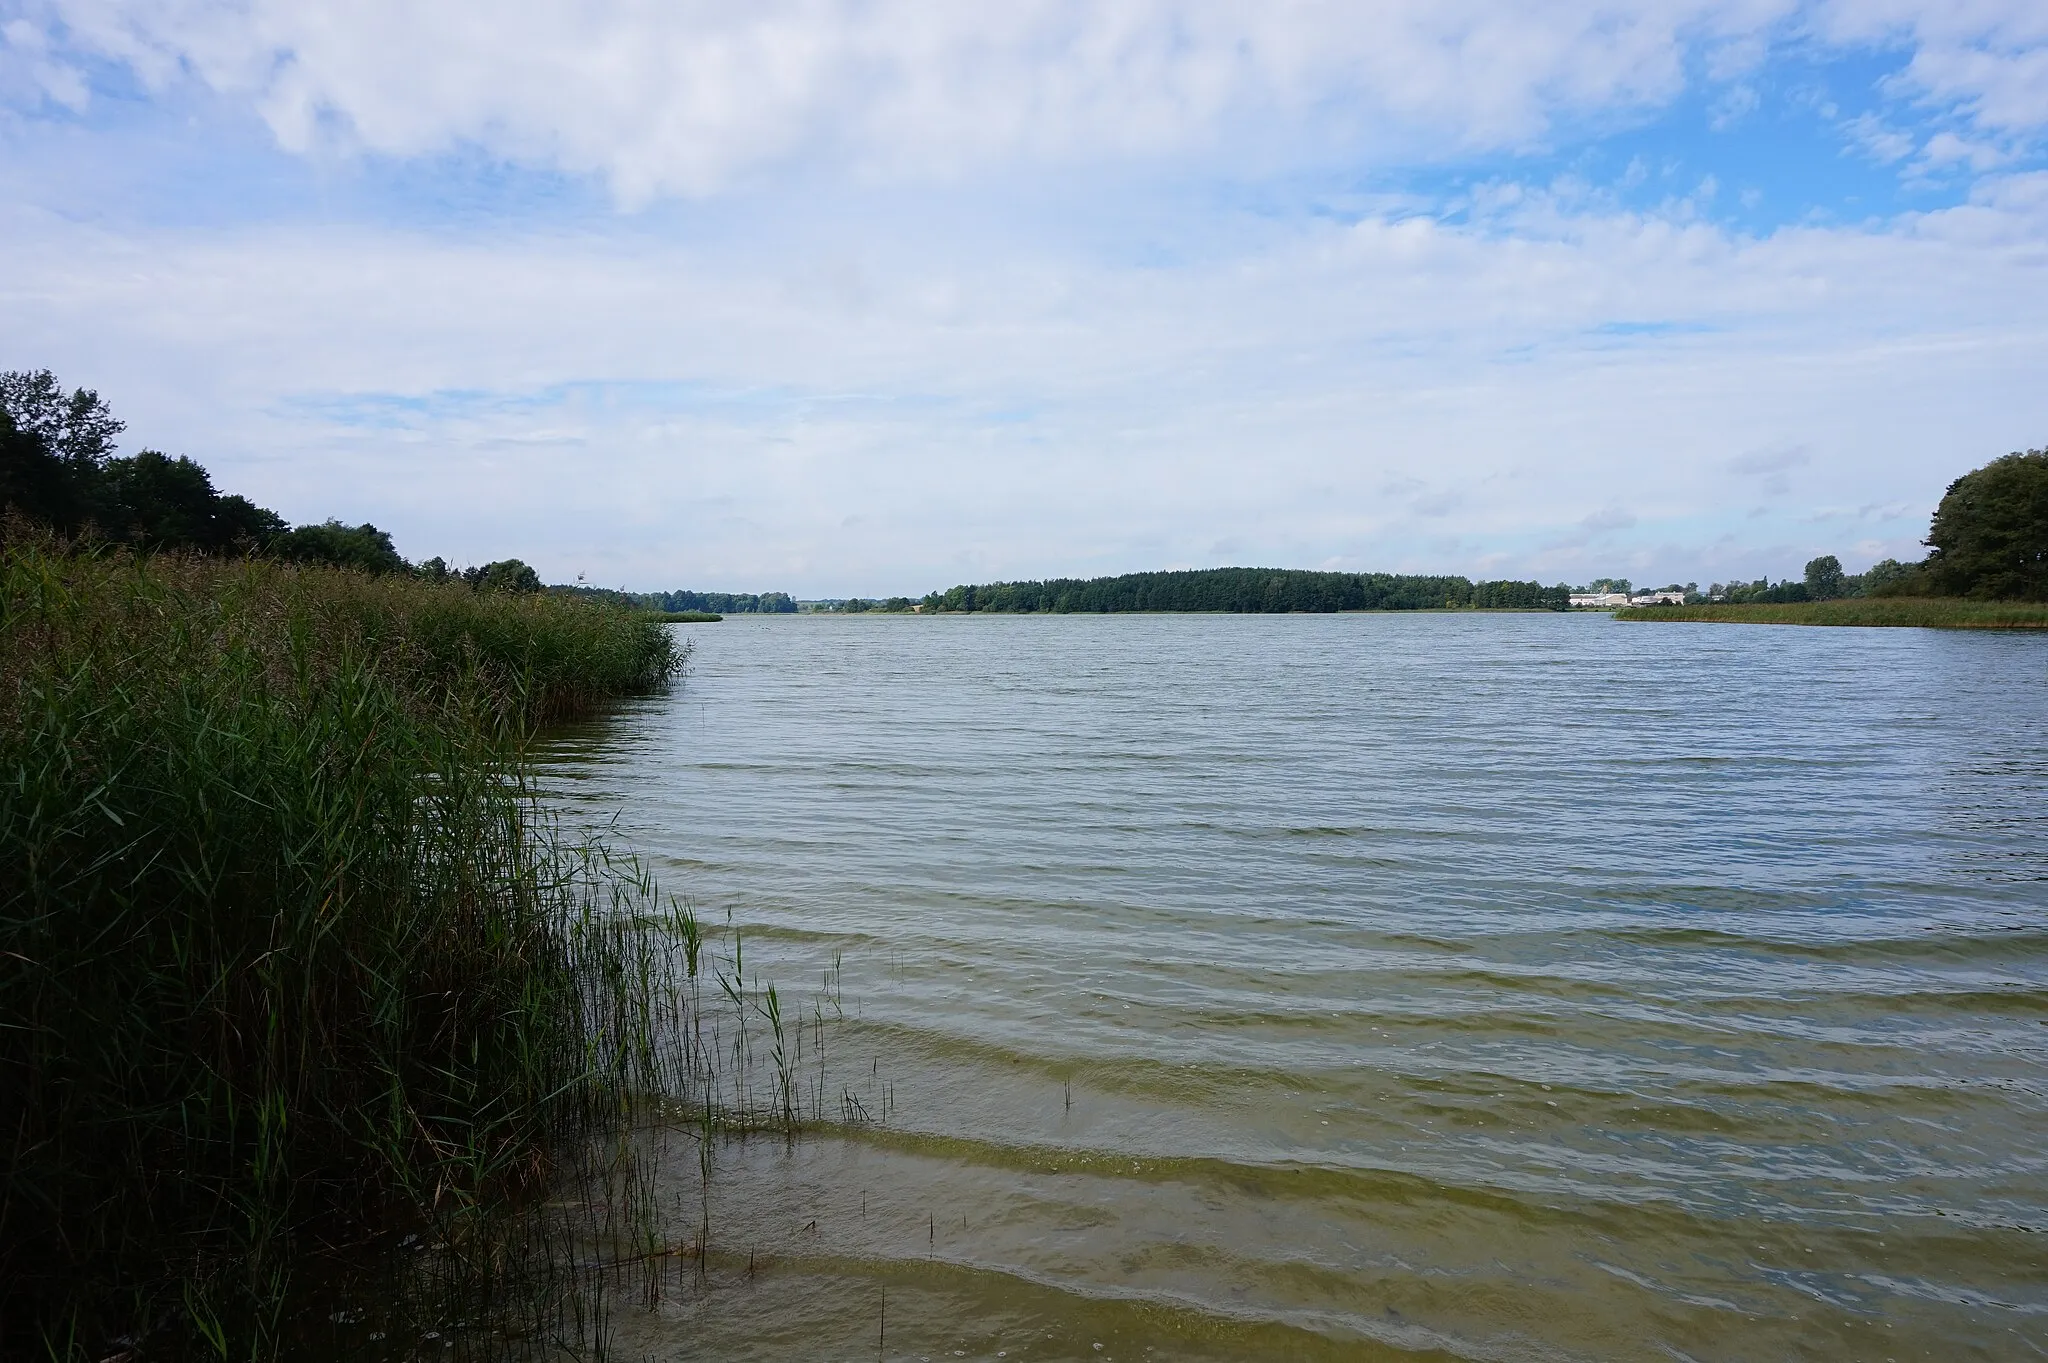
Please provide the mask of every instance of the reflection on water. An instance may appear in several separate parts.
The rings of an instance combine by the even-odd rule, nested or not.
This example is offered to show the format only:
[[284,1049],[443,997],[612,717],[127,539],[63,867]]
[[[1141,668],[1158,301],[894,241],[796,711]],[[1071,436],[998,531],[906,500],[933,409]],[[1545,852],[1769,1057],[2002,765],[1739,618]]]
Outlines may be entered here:
[[1601,616],[1366,615],[1331,617],[792,618],[699,626],[688,685],[562,737],[551,759],[562,797],[650,856],[665,884],[746,931],[749,967],[800,985],[844,952],[847,1016],[835,1057],[894,1089],[888,1126],[728,1145],[712,1175],[710,1286],[620,1321],[633,1358],[2039,1358],[2048,1341],[2048,638],[1992,634],[1617,624]]

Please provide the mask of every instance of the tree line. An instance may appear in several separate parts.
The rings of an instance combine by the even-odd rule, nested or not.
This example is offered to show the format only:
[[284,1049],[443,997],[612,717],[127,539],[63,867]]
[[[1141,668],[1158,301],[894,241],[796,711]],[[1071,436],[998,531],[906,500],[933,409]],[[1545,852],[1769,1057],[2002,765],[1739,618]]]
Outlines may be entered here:
[[1887,595],[1927,593],[1897,590],[1913,586],[1916,565],[1907,565],[1894,558],[1883,559],[1861,574],[1847,574],[1836,555],[1823,555],[1806,563],[1803,578],[1773,582],[1767,577],[1748,582],[1713,583],[1700,599],[1738,604],[1805,602]]
[[923,598],[926,612],[1041,613],[1204,612],[1265,613],[1315,613],[1435,609],[1565,610],[1569,605],[1569,586],[1546,587],[1534,581],[1473,581],[1464,577],[1332,572],[1289,569],[1221,568],[1124,574],[1091,579],[1064,579],[960,585]]
[[584,586],[561,586],[548,589],[555,592],[606,600],[634,609],[673,613],[696,612],[721,614],[793,614],[798,612],[797,601],[786,593],[768,592],[755,594],[689,591],[639,592]]
[[374,574],[408,573],[433,581],[461,581],[479,589],[534,593],[542,589],[536,570],[515,558],[457,569],[438,556],[414,565],[397,552],[390,535],[372,524],[348,525],[336,519],[293,527],[283,516],[238,494],[221,492],[198,461],[146,448],[131,456],[117,456],[116,438],[127,429],[95,390],[77,388],[67,393],[50,370],[0,372],[0,509],[66,536],[105,539],[148,551],[187,550],[226,556],[261,556],[292,562],[338,566]]
[[1916,564],[1887,557],[1860,574],[1846,574],[1837,555],[1825,555],[1809,560],[1800,579],[1713,583],[1704,599],[1740,604],[1821,601],[1861,597],[1935,597],[2013,601],[2048,601],[2048,448],[2007,454],[1953,481],[1934,512],[1924,544],[1930,552]]
[[727,614],[794,614],[798,609],[796,601],[784,592],[770,592],[755,594],[678,590],[634,595],[649,608],[672,612],[699,611]]

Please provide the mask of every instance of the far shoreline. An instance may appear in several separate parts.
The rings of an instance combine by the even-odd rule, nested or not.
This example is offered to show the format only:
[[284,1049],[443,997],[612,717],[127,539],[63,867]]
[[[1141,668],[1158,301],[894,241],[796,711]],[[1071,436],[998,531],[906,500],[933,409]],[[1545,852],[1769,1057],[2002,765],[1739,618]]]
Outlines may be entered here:
[[1120,610],[1014,611],[998,610],[872,611],[858,612],[811,610],[793,613],[746,615],[742,618],[821,618],[844,619],[894,618],[917,619],[1131,617],[1222,617],[1317,618],[1335,616],[1421,616],[1525,615],[1532,616],[1599,615],[1609,612],[1578,609],[1564,610],[1542,607],[1419,607],[1415,608],[1369,608],[1320,611],[1300,610],[1278,611],[1214,610]]
[[1612,613],[1615,620],[1658,623],[1700,623],[2031,631],[2048,630],[2048,602],[1984,601],[1950,598],[1874,597],[1813,602],[1634,606]]

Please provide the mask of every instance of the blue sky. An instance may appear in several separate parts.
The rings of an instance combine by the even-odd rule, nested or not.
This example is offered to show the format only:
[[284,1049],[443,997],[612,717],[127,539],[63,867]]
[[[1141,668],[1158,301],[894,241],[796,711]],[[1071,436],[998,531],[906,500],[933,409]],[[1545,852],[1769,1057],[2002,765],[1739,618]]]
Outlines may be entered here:
[[364,3],[331,10],[270,0],[40,0],[0,5],[0,367],[46,367],[109,395],[140,445],[187,453],[293,519],[374,520],[412,557],[529,558],[551,579],[836,595],[918,593],[958,581],[1235,563],[1693,582],[1796,573],[1813,554],[1909,557],[1946,482],[2003,451],[2048,441],[2048,12],[2037,5],[1709,3],[1231,5],[1184,0],[1022,1],[997,13],[882,0],[757,4]]

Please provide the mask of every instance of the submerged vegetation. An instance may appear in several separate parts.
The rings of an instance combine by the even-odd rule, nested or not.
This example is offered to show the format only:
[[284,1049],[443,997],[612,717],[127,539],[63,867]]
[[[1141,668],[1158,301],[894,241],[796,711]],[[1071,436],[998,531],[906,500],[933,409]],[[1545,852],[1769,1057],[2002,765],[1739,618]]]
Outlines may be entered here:
[[1571,591],[1564,586],[1546,588],[1535,582],[1475,582],[1459,576],[1425,576],[1240,568],[1215,569],[1141,573],[1084,580],[1064,579],[961,586],[927,596],[922,604],[926,612],[1081,613],[1160,612],[1217,612],[1270,613],[1450,609],[1564,610]]
[[1978,601],[1950,598],[1868,597],[1818,601],[1738,604],[1712,603],[1636,607],[1616,612],[1616,619],[1631,621],[1719,622],[1723,623],[1862,626],[1911,626],[1964,629],[2048,629],[2048,603]]
[[324,568],[71,547],[14,522],[0,555],[0,922],[0,1354],[101,1358],[148,1336],[152,1354],[262,1355],[278,1349],[294,1267],[312,1247],[356,1243],[384,1223],[449,1217],[546,1181],[564,1142],[618,1117],[630,1094],[661,1089],[666,1058],[656,1039],[666,944],[649,941],[652,890],[639,875],[557,838],[535,804],[525,752],[534,727],[670,681],[683,661],[673,636],[646,617],[572,600]]

